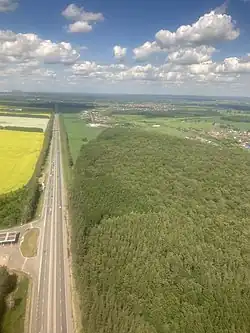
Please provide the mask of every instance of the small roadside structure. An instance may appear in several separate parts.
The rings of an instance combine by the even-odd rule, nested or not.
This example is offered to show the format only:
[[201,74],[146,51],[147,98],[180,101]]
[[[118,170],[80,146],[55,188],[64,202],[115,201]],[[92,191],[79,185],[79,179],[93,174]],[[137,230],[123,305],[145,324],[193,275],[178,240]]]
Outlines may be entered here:
[[18,242],[20,234],[20,232],[3,232],[1,233],[0,234],[0,245],[15,244]]

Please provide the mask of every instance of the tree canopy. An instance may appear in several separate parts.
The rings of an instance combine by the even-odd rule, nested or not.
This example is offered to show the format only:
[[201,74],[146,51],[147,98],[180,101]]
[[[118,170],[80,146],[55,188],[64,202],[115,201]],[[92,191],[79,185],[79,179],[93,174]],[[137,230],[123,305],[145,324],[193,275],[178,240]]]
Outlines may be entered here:
[[244,149],[220,147],[158,134],[129,129],[116,129],[107,129],[96,139],[83,147],[74,169],[73,183],[70,197],[72,226],[73,230],[72,239],[76,279],[80,297],[83,329],[84,333],[146,333],[213,332],[220,333],[233,332],[241,333],[250,331],[250,262],[249,258],[250,248],[250,185],[248,178],[250,155]]

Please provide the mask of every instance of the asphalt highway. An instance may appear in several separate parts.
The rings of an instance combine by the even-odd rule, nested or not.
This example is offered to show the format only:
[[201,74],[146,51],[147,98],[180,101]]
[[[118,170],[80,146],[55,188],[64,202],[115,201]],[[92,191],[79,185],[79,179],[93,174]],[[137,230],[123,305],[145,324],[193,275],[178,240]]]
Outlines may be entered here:
[[64,193],[62,163],[60,139],[60,133],[58,116],[56,114],[54,122],[53,134],[50,151],[49,160],[49,176],[45,187],[44,204],[42,216],[42,220],[43,224],[41,229],[38,253],[39,263],[39,270],[37,279],[34,279],[33,283],[32,306],[31,310],[30,333],[73,333],[72,324],[72,316],[68,259],[67,252],[67,236],[66,223],[64,217]]

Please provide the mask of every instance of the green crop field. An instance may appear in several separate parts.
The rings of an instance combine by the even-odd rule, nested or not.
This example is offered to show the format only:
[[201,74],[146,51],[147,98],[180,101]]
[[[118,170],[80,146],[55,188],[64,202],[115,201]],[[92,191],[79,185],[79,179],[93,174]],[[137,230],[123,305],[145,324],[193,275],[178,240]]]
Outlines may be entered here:
[[85,120],[81,119],[79,114],[78,113],[74,113],[72,114],[63,114],[64,122],[66,130],[68,135],[70,150],[74,162],[75,162],[79,154],[82,144],[86,143],[88,141],[97,137],[103,130],[103,128],[93,128],[88,126]]

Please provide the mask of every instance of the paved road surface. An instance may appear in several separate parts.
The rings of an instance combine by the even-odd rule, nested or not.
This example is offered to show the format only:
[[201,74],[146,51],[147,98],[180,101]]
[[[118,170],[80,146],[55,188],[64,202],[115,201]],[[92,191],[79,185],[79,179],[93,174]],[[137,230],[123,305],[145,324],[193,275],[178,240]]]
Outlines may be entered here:
[[39,267],[38,277],[34,279],[33,284],[32,307],[31,312],[30,333],[73,333],[72,324],[72,315],[70,289],[69,272],[67,253],[67,234],[64,216],[64,197],[62,164],[60,140],[59,123],[58,117],[56,114],[54,123],[53,134],[49,159],[49,175],[45,190],[44,206],[42,216],[42,226],[38,256],[40,262]]

